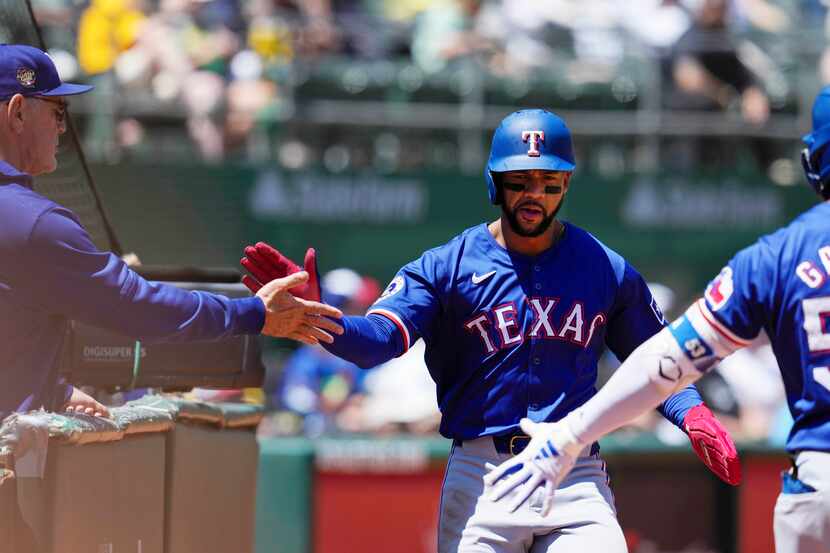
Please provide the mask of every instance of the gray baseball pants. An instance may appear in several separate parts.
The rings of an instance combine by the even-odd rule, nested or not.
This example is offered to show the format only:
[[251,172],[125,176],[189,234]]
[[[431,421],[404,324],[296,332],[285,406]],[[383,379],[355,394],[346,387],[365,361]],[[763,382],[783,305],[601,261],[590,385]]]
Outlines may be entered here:
[[[830,553],[830,453],[814,451],[802,451],[795,456],[795,460],[797,480],[807,486],[796,493],[784,489],[778,497],[774,511],[774,529],[776,553]],[[795,472],[791,468],[790,475]]]
[[510,495],[496,503],[483,496],[484,488],[482,477],[486,472],[485,463],[498,464],[510,458],[507,454],[497,453],[490,437],[484,437],[454,445],[450,454],[442,488],[438,540],[438,553],[552,553],[581,552],[627,553],[627,549],[623,534],[616,517],[613,494],[610,489],[604,462],[598,454],[589,455],[587,449],[578,459],[573,469],[557,489],[553,507],[545,518],[540,515],[542,504],[542,488],[538,489],[516,512],[510,513],[508,507]]

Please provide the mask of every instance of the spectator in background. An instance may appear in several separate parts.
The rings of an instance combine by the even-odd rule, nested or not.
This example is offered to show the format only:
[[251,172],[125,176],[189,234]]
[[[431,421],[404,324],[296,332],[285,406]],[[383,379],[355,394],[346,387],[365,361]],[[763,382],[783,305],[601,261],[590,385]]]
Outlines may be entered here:
[[56,49],[67,52],[74,52],[74,46],[73,26],[77,23],[78,9],[78,4],[72,0],[31,0],[30,4],[35,18],[38,23],[44,43],[48,46],[50,52]]
[[87,75],[94,76],[111,71],[118,56],[135,44],[146,17],[134,0],[92,0],[89,6],[85,8],[81,16],[78,29],[78,58],[81,68]]
[[405,20],[429,5],[434,4],[437,0],[403,0],[399,2],[367,2],[363,0],[324,0],[329,6],[332,19],[336,25],[338,52],[349,57],[370,60],[386,59],[409,55],[409,27]]
[[[298,47],[303,54],[312,58],[322,54],[335,51],[339,48],[341,40],[341,32],[335,24],[334,13],[331,0],[295,0],[295,3],[302,13],[304,21],[297,34]],[[358,9],[362,9],[362,1],[340,2],[335,2],[335,4],[359,5]]]
[[246,5],[244,12],[248,21],[248,44],[269,63],[278,60],[292,60],[297,53],[309,58],[314,58],[325,53],[335,52],[340,48],[342,30],[335,25],[334,15],[330,0],[250,0]]
[[225,138],[224,134],[227,82],[230,60],[239,50],[241,45],[239,33],[242,27],[238,4],[231,0],[212,0],[206,1],[190,0],[189,10],[192,15],[192,19],[184,35],[186,52],[193,68],[187,77],[181,92],[181,98],[188,113],[188,131],[198,146],[203,159],[207,161],[221,161],[225,154]]
[[[290,356],[283,368],[283,377],[279,395],[279,403],[289,410],[303,417],[304,434],[314,436],[333,431],[360,431],[365,429],[362,406],[365,393],[364,380],[368,373],[352,363],[339,358],[320,347],[306,345],[299,348]],[[341,309],[346,314],[362,314],[380,294],[380,287],[374,279],[362,277],[351,269],[341,268],[328,272],[321,280],[323,302]]]
[[766,0],[732,0],[735,12],[735,19],[741,24],[748,24],[762,31],[773,33],[781,33],[790,29],[791,25],[791,21],[786,11],[780,6]]
[[687,32],[679,39],[675,49],[673,72],[675,84],[679,91],[687,96],[685,107],[704,109],[716,109],[725,110],[738,93],[742,116],[749,123],[759,125],[765,123],[769,115],[769,104],[766,96],[749,69],[740,59],[726,23],[728,4],[726,0],[703,0],[702,6],[698,9],[695,21]]
[[452,61],[478,54],[485,54],[493,49],[493,44],[477,27],[478,16],[482,8],[483,0],[454,0],[447,2],[437,2],[423,11],[417,18],[412,37],[411,52],[414,62],[429,74],[445,69]]
[[500,43],[503,52],[497,52],[491,65],[496,72],[509,77],[523,77],[532,72],[540,70],[550,71],[564,54],[571,59],[574,55],[574,39],[570,28],[562,23],[562,19],[569,20],[576,16],[571,6],[558,2],[539,3],[532,0],[503,0],[497,3],[496,16],[491,16],[486,5],[482,10],[483,26],[488,34]]
[[282,13],[276,9],[275,3],[270,0],[251,0],[246,6],[244,12],[248,22],[246,40],[247,47],[257,54],[265,65],[283,66],[292,62],[295,56],[291,21]]
[[646,46],[662,59],[668,56],[670,49],[674,47],[680,37],[688,30],[692,23],[689,13],[681,4],[679,0],[631,0],[620,10],[619,17],[620,26]]
[[[253,0],[241,3],[237,0],[160,0],[157,11],[149,17],[135,47],[118,59],[116,71],[123,87],[137,91],[149,88],[156,103],[169,104],[180,103],[186,112],[188,132],[202,160],[214,162],[222,160],[231,152],[245,145],[257,123],[278,107],[280,79],[290,76],[290,67],[298,53],[310,58],[335,49],[338,44],[328,0],[296,1]],[[123,135],[125,145],[136,146],[143,135],[136,120],[131,120],[119,126],[119,136]]]
[[[703,0],[696,10],[694,24],[679,38],[672,55],[670,67],[673,89],[668,96],[668,108],[684,110],[725,111],[735,102],[739,105],[742,118],[746,123],[757,126],[763,125],[768,120],[770,108],[768,97],[750,70],[740,58],[727,26],[728,0]],[[720,140],[700,140],[701,151],[697,160],[687,160],[693,163],[717,161],[726,150]],[[765,167],[770,160],[761,144],[755,143],[753,150],[761,165]]]
[[79,65],[83,72],[90,76],[90,82],[95,86],[92,97],[95,107],[90,118],[85,139],[85,147],[88,154],[95,158],[110,158],[114,155],[116,146],[116,124],[117,112],[115,102],[117,91],[113,70],[120,54],[135,45],[147,18],[140,8],[140,0],[93,0],[82,12],[78,28],[77,52]]
[[161,0],[158,11],[150,16],[143,27],[135,47],[116,64],[116,70],[125,85],[148,83],[154,97],[163,103],[181,102],[187,114],[187,129],[204,161],[218,161],[224,156],[224,113],[227,77],[231,58],[239,51],[241,43],[239,34],[245,26],[239,8],[234,0]]
[[275,2],[271,0],[253,0],[245,4],[243,14],[247,23],[247,30],[243,33],[245,47],[231,58],[226,95],[226,112],[224,124],[224,154],[230,154],[245,146],[250,135],[260,123],[273,121],[281,106],[281,87],[291,76],[291,66],[298,56],[315,57],[334,50],[340,42],[333,24],[331,8],[327,0],[317,0],[306,2]]
[[277,105],[278,95],[278,85],[273,80],[267,79],[264,73],[265,69],[262,58],[254,51],[245,49],[236,54],[230,64],[230,75],[231,79],[227,85],[223,134],[223,154],[232,155],[234,151],[243,148],[258,123],[267,120],[271,107]]

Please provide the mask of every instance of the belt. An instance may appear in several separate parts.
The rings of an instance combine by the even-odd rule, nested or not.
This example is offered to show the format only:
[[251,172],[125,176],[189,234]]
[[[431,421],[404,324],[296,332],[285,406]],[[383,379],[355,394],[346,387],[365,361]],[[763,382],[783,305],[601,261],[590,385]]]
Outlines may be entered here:
[[[516,455],[522,452],[527,446],[532,438],[520,432],[498,436],[492,436],[494,446],[497,452],[503,454]],[[600,447],[598,442],[594,442],[591,446],[589,455],[594,455],[599,453]],[[463,448],[463,440],[454,439],[454,444]]]
[[528,445],[531,439],[530,437],[522,433],[502,436],[493,436],[493,441],[495,448],[498,453],[516,455],[522,452]]

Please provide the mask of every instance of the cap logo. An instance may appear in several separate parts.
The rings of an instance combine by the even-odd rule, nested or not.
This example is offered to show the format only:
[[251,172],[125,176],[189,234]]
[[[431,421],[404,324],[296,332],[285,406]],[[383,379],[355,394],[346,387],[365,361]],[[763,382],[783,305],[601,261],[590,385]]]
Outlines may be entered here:
[[530,157],[540,157],[539,145],[539,141],[544,142],[544,131],[540,130],[529,130],[522,132],[522,138],[523,142],[527,142],[530,146],[526,154]]
[[17,69],[16,78],[20,85],[26,88],[34,88],[36,81],[36,74],[34,70],[30,68],[25,67],[21,67]]

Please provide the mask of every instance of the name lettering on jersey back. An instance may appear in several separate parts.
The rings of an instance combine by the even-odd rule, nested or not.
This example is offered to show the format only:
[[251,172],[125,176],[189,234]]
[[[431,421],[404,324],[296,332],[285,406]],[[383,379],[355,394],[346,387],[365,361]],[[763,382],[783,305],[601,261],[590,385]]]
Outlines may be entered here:
[[806,260],[799,263],[796,268],[796,276],[804,282],[809,287],[815,289],[824,285],[830,273],[830,246],[823,246],[818,251],[818,256],[824,270],[819,269],[812,261]]
[[528,297],[527,302],[533,312],[533,319],[526,333],[522,333],[518,319],[519,311],[514,302],[499,305],[489,310],[478,313],[464,325],[467,330],[479,337],[486,352],[493,353],[498,350],[518,345],[530,338],[537,338],[567,341],[584,348],[589,344],[597,327],[606,322],[606,316],[602,313],[597,314],[586,324],[585,308],[582,302],[577,301],[559,317],[555,324],[553,320],[553,310],[559,302],[559,298],[549,297]]

